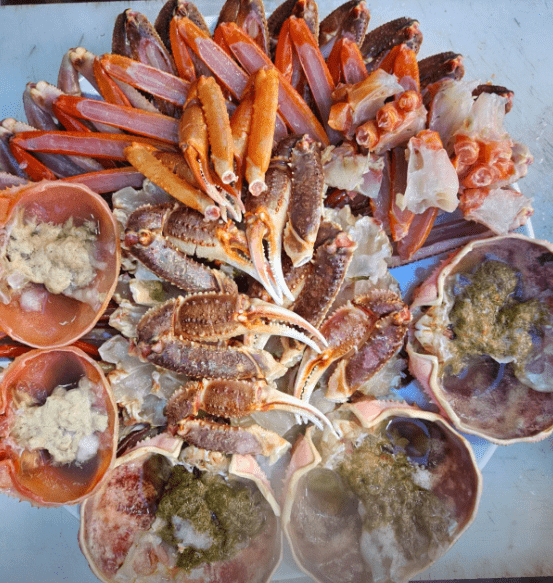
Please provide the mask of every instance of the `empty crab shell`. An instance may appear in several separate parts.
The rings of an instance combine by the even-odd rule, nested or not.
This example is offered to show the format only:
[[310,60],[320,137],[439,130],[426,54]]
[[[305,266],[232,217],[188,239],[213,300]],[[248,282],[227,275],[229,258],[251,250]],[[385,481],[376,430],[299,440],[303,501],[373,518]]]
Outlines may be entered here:
[[[102,315],[114,291],[120,267],[120,249],[117,225],[107,204],[100,196],[84,186],[56,181],[44,181],[3,194],[1,199],[0,298],[0,328],[13,338],[34,347],[45,348],[68,345],[90,330]],[[31,239],[37,241],[31,248]]]
[[[82,504],[79,544],[95,575],[105,583],[132,581],[136,583],[189,582],[265,583],[269,581],[281,558],[281,533],[276,502],[256,479],[262,473],[252,457],[240,456],[238,463],[233,459],[227,472],[203,471],[180,464],[175,456],[156,447],[144,446],[136,449],[120,458],[102,487]],[[251,467],[256,475],[248,475]]]
[[118,428],[117,408],[109,386],[99,366],[82,351],[73,346],[57,349],[33,350],[15,359],[3,373],[0,388],[0,491],[15,496],[39,506],[53,506],[77,503],[96,489],[115,459]]
[[472,452],[466,441],[441,416],[396,403],[383,404],[377,400],[342,406],[341,411],[352,410],[359,419],[342,419],[338,421],[344,436],[338,441],[328,433],[322,434],[311,430],[296,444],[290,465],[294,470],[289,477],[283,512],[283,526],[297,564],[319,583],[370,583],[376,581],[404,582],[426,568],[446,552],[475,518],[481,490],[481,477]]
[[553,339],[552,299],[553,275],[553,244],[518,235],[511,235],[472,242],[438,268],[416,293],[412,307],[415,323],[410,333],[409,351],[411,371],[432,396],[458,429],[483,437],[500,444],[543,439],[553,431],[553,357],[550,352]]

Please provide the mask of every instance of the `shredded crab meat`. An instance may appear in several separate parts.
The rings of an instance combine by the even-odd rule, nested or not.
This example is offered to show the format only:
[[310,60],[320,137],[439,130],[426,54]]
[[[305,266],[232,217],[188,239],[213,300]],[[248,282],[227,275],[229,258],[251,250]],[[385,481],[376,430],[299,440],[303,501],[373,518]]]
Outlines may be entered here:
[[95,259],[94,254],[98,236],[96,223],[88,221],[77,227],[71,218],[62,224],[40,222],[33,218],[24,218],[23,211],[18,213],[15,220],[8,228],[8,236],[2,260],[4,282],[8,289],[3,292],[4,302],[15,291],[26,297],[23,305],[30,310],[42,309],[41,293],[32,284],[39,284],[52,294],[63,294],[94,306],[102,303],[98,292],[90,287],[98,271],[104,268],[105,264]]
[[18,410],[11,434],[19,446],[31,450],[46,449],[52,457],[54,462],[60,464],[75,462],[84,463],[95,455],[99,446],[99,439],[96,433],[105,431],[108,425],[108,415],[93,406],[92,383],[84,376],[75,389],[69,390],[61,386],[57,386],[42,406],[27,406]]

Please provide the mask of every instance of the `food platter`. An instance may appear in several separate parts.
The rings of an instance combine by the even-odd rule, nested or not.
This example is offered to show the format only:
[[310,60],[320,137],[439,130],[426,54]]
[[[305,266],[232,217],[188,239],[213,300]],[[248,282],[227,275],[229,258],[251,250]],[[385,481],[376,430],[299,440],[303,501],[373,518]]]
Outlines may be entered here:
[[[435,30],[448,30],[448,41],[455,50],[464,51],[467,56],[470,56],[471,50],[469,49],[465,50],[458,45],[453,37],[453,27],[449,19],[453,20],[458,17],[454,12],[454,7],[444,4],[442,9],[444,13],[441,16],[442,20],[435,24],[431,22],[425,26],[429,30],[433,30],[435,26]],[[114,3],[110,8],[109,15],[100,10],[100,5],[90,5],[91,12],[97,11],[97,15],[101,13],[101,16],[94,16],[109,22],[113,21],[113,16],[119,13],[122,9],[127,7],[127,3],[122,3],[118,6],[119,3]],[[65,40],[65,35],[57,35],[56,42],[51,44],[61,47],[54,56],[51,67],[54,72],[57,67],[57,60],[59,56],[65,49],[68,45],[75,44],[73,41]],[[445,48],[450,48],[450,46],[444,46],[443,38],[434,39],[433,35],[428,35],[425,40],[425,46],[425,54],[429,54],[434,51],[433,43],[436,42],[438,46]],[[301,575],[292,568],[287,570],[286,567],[281,567],[276,576],[280,579],[285,579],[298,580],[297,577]],[[480,444],[483,448],[481,451],[482,455],[480,463],[480,466],[483,467],[489,459],[495,448],[495,446],[490,446],[486,444]],[[37,79],[36,70],[41,71],[40,78],[54,78],[55,74],[48,74],[41,64],[39,69],[37,69],[38,65],[35,65],[30,68],[35,70],[28,74],[29,78]],[[427,22],[430,16],[431,8],[431,4],[426,4],[423,10],[423,14],[412,14],[422,21],[426,18]],[[148,11],[155,14],[156,10],[153,6],[146,6],[146,3],[135,3],[140,11],[144,5],[144,13],[148,14]],[[522,139],[524,139],[522,133],[518,131],[517,125],[517,121],[513,115],[513,119],[508,121],[513,123],[515,127],[509,129]],[[40,7],[40,9],[44,9],[48,8],[50,12],[44,12],[44,15],[48,13],[53,22],[59,15],[52,7]],[[57,571],[52,571],[55,575],[45,575],[44,581],[53,580],[58,580],[59,577],[56,574],[61,567],[58,565],[54,567]],[[71,18],[74,14],[70,13],[69,7],[58,6],[54,8],[64,11],[68,18]],[[89,576],[91,581],[96,580],[87,572],[87,568],[85,564],[83,573],[87,573],[79,577],[79,580],[87,580],[82,577]],[[19,17],[23,21],[29,22],[29,16],[23,17],[23,13],[24,7],[19,7]],[[489,61],[484,68],[482,66],[482,75],[489,74],[491,68]],[[375,24],[378,22],[379,12],[375,6],[373,9],[374,20]],[[418,275],[418,272],[414,271],[407,275],[406,280],[408,286],[410,278],[414,275],[415,279]],[[402,4],[397,6],[397,10],[403,10],[403,12],[410,9],[404,5],[406,3],[400,3]],[[493,69],[495,72],[495,78],[499,80],[503,77],[498,69]],[[34,580],[39,581],[36,577],[37,572],[36,567],[31,572],[31,576]],[[499,575],[495,572],[486,573],[482,572],[481,575],[496,576],[500,576],[501,572]],[[472,68],[472,62],[470,67],[471,77],[478,75]],[[10,100],[5,102],[3,98],[2,103],[5,107],[5,103],[8,103],[11,107],[14,101]],[[518,91],[514,91],[517,93],[517,100],[514,104],[521,103]],[[209,13],[209,6],[201,9],[205,13]],[[413,8],[410,12],[416,12],[421,8],[418,6]],[[43,29],[47,27],[43,18],[41,25]],[[532,147],[532,142],[530,138],[525,141]],[[82,7],[70,7],[75,11],[83,8]],[[442,32],[437,37],[442,37],[446,34]],[[22,115],[17,113],[12,114],[16,116],[22,117]],[[91,17],[92,28],[94,29],[93,19]],[[87,44],[84,39],[80,44]],[[18,579],[14,578],[9,580],[17,581]],[[527,185],[526,179],[523,184]],[[21,581],[26,579],[22,576]],[[14,80],[13,85],[17,84]],[[83,30],[83,36],[86,33]],[[4,113],[2,117],[7,116]],[[529,135],[528,129],[526,134]],[[394,16],[389,14],[386,16]],[[479,27],[483,27],[480,23]],[[23,86],[20,82],[19,86]],[[398,279],[402,280],[398,275]],[[464,38],[459,39],[464,41]],[[7,115],[12,115],[11,112]],[[52,48],[51,51],[55,52]],[[533,192],[532,195],[536,196]],[[40,43],[36,44],[40,46]],[[545,234],[540,236],[546,236]],[[65,520],[60,518],[59,520]],[[29,14],[28,10],[27,14]],[[86,34],[88,34],[87,30]],[[539,205],[537,205],[539,209]],[[477,454],[478,456],[478,449]]]

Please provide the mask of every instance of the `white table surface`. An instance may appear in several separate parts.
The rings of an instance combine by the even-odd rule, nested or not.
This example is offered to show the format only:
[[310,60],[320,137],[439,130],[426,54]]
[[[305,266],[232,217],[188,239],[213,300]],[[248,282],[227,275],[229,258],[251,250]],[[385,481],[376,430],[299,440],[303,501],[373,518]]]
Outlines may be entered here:
[[[553,115],[553,77],[550,64],[553,51],[553,8],[544,0],[441,0],[407,1],[390,0],[370,4],[372,28],[400,16],[418,18],[424,37],[420,57],[449,50],[465,55],[466,79],[478,79],[506,86],[515,92],[514,108],[505,121],[513,138],[527,144],[536,158],[527,177],[520,182],[521,191],[534,198],[536,210],[532,223],[537,237],[553,240],[553,132],[550,120]],[[478,516],[468,531],[444,557],[417,578],[421,580],[545,576],[553,573],[553,441],[549,439],[535,444],[521,444],[498,448],[484,469],[484,490]],[[122,2],[0,7],[0,118],[13,117],[24,120],[21,95],[27,82],[45,80],[55,83],[61,57],[69,47],[84,46],[95,53],[109,52],[114,17],[130,6],[154,19],[162,3],[157,0],[147,2]],[[79,549],[77,541],[78,521],[65,509],[39,509],[0,495],[0,583],[97,583]],[[211,0],[202,0],[197,3],[203,14],[216,14],[222,3]],[[325,0],[319,3],[321,14],[325,15],[339,3]],[[266,4],[268,12],[276,7],[276,1]]]

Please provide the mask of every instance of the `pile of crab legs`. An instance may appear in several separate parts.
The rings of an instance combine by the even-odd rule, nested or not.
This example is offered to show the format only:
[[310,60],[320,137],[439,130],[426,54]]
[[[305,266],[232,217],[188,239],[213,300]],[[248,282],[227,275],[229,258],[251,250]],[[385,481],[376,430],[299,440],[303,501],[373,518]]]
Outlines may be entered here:
[[[351,380],[359,371],[350,352],[359,353],[378,329],[378,369],[401,345],[410,316],[407,308],[395,294],[376,292],[355,300],[325,321],[356,245],[334,225],[321,221],[326,189],[320,149],[331,144],[344,144],[353,152],[389,156],[389,193],[404,172],[398,147],[414,136],[422,147],[435,150],[442,147],[438,133],[426,130],[427,108],[443,82],[464,76],[461,55],[446,53],[416,61],[422,38],[417,21],[402,17],[368,33],[369,13],[365,2],[348,1],[319,23],[316,4],[305,0],[284,3],[267,22],[261,2],[226,2],[213,35],[192,3],[172,0],[165,5],[153,26],[140,14],[128,9],[116,21],[111,54],[96,56],[81,48],[70,50],[63,59],[57,88],[44,82],[29,84],[23,98],[30,126],[8,119],[2,125],[3,180],[7,183],[60,179],[80,182],[103,194],[125,186],[140,186],[145,176],[172,195],[179,203],[139,209],[130,219],[125,234],[126,250],[162,278],[175,283],[190,295],[152,309],[138,325],[134,351],[150,362],[199,378],[262,379],[269,382],[283,374],[282,366],[261,348],[269,333],[292,337],[284,345],[291,362],[301,354],[302,343],[311,345],[300,367],[294,394],[306,398],[325,369],[345,355],[331,382],[332,392],[347,385],[343,400],[349,398],[363,380]],[[511,152],[462,139],[452,159],[466,191],[484,189],[517,175]],[[387,227],[401,257],[411,258],[429,235],[439,210],[434,206],[419,214],[398,207],[390,193],[368,201],[371,213]],[[249,290],[266,300],[240,294],[233,279],[190,259],[191,253],[202,259],[224,262],[256,279],[263,287]],[[103,100],[82,97],[79,82],[81,75],[91,83]],[[351,193],[331,192],[325,199],[329,205],[352,200]],[[506,88],[484,85],[474,90],[512,96]],[[245,333],[245,345],[213,345]],[[313,298],[321,286],[327,289],[323,298]],[[353,328],[360,333],[349,342]],[[392,76],[395,87],[386,86]]]
[[[290,445],[286,439],[253,423],[227,423],[259,411],[282,408],[333,432],[338,430],[309,400],[319,380],[327,373],[326,399],[336,404],[362,400],[357,391],[401,349],[412,316],[406,304],[393,291],[374,289],[333,309],[357,245],[340,227],[324,218],[324,206],[361,205],[360,212],[373,214],[390,235],[402,260],[410,260],[424,243],[440,210],[434,206],[419,213],[399,207],[392,193],[405,191],[405,144],[413,139],[417,149],[440,150],[443,146],[437,132],[426,129],[428,112],[442,84],[463,77],[462,56],[450,52],[417,61],[422,36],[415,20],[400,18],[368,33],[369,14],[364,0],[347,2],[319,24],[316,5],[308,0],[287,1],[266,21],[261,2],[226,2],[213,35],[192,3],[169,0],[153,26],[141,15],[128,9],[116,21],[111,55],[96,56],[81,48],[70,50],[63,59],[57,88],[44,82],[28,85],[23,97],[29,125],[5,119],[0,129],[2,185],[58,180],[81,183],[105,195],[126,186],[141,187],[145,177],[171,195],[174,201],[140,207],[130,214],[123,235],[123,252],[181,290],[178,295],[149,309],[139,322],[130,349],[139,359],[191,378],[166,403],[167,426],[153,443],[161,447],[171,433],[198,447],[227,454],[262,455],[275,459]],[[529,158],[521,162],[505,142],[493,144],[460,135],[450,155],[468,206],[496,183],[508,184],[523,174]],[[338,188],[327,193],[322,152],[329,145],[341,147],[340,155],[362,155],[385,160],[386,176],[378,197],[366,198]],[[120,455],[153,433],[148,429],[129,433],[118,449]],[[291,395],[279,390],[277,382],[299,362]],[[83,97],[79,77],[85,77],[103,99]],[[507,89],[487,85],[474,88],[474,95],[490,92],[513,98]],[[270,336],[281,336],[279,351],[264,350]],[[248,277],[229,277],[229,269],[213,269],[212,264],[224,264]]]
[[[226,2],[212,36],[199,11],[189,2],[168,2],[153,26],[139,13],[128,10],[116,20],[111,54],[96,56],[82,48],[72,49],[64,56],[56,88],[43,82],[28,85],[23,99],[30,126],[7,119],[2,125],[3,179],[7,185],[18,181],[62,178],[86,183],[98,192],[111,192],[125,185],[138,186],[144,175],[211,220],[228,216],[239,222],[245,211],[241,187],[245,181],[253,198],[265,190],[264,175],[268,167],[272,145],[289,133],[305,134],[322,145],[342,143],[352,152],[386,157],[389,178],[380,195],[363,202],[386,228],[403,260],[411,258],[427,239],[440,209],[433,206],[420,213],[399,207],[390,192],[404,192],[405,170],[404,145],[410,137],[420,138],[417,148],[437,150],[443,146],[437,133],[424,131],[434,96],[446,80],[463,78],[462,56],[449,52],[416,61],[422,37],[417,20],[402,17],[368,32],[370,15],[364,1],[345,3],[319,23],[317,8],[313,1],[286,2],[266,21],[262,2]],[[479,205],[495,184],[511,183],[522,174],[530,159],[527,153],[515,155],[510,142],[487,142],[460,135],[451,158],[461,180],[464,209]],[[81,74],[93,85],[104,101],[82,97],[78,79]],[[492,92],[506,97],[509,110],[513,93],[502,87],[480,84],[472,93]],[[356,196],[352,192],[329,192],[326,204],[344,204]]]

